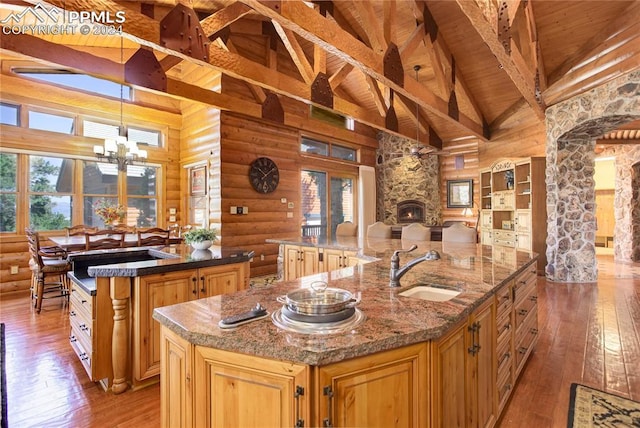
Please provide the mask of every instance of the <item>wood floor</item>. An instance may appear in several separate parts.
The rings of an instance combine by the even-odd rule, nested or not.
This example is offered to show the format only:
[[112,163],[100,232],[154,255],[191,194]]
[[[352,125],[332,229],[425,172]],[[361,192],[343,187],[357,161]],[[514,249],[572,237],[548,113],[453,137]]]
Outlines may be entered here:
[[[500,423],[500,427],[566,427],[569,389],[573,381],[640,401],[640,285],[640,264],[614,264],[610,256],[601,256],[599,260],[599,280],[597,284],[569,284],[547,283],[543,278],[539,278],[539,339],[538,346],[527,364]],[[41,315],[36,314],[25,295],[2,297],[0,301],[0,320],[6,327],[8,411],[9,427],[156,427],[160,425],[158,385],[117,395],[106,393],[90,381],[68,343],[69,324],[67,310],[56,300],[44,301]]]

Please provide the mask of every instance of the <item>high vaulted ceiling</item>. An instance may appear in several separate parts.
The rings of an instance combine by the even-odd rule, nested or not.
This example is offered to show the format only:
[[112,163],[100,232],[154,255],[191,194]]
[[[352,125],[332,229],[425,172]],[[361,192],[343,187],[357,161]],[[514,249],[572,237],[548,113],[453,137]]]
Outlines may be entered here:
[[[2,56],[34,59],[111,79],[145,87],[183,99],[191,99],[260,117],[263,104],[283,96],[332,110],[373,127],[424,141],[438,148],[442,141],[474,137],[488,142],[497,132],[544,122],[544,108],[640,67],[640,1],[458,0],[434,1],[407,0],[341,1],[194,0],[122,1],[92,0],[6,1],[0,7],[0,17],[3,21]],[[29,19],[26,9],[37,5],[62,8],[66,11],[125,12],[127,18],[122,24],[123,35],[64,35],[14,34],[4,29],[16,24],[6,17]],[[200,88],[182,71],[190,62],[245,84],[251,97],[229,96],[212,88]],[[637,131],[612,136],[618,141],[639,141]],[[158,76],[166,76],[165,87],[159,82]],[[143,57],[135,61],[131,59],[136,52]]]

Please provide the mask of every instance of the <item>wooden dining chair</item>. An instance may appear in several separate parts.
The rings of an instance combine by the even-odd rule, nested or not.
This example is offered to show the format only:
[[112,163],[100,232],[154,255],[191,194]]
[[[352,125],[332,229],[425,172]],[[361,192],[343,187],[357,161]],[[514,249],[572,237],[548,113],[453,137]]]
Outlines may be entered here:
[[65,227],[67,237],[74,236],[81,236],[85,234],[87,232],[96,232],[99,228],[82,224],[81,224],[72,226],[68,227]]
[[[99,229],[96,227],[90,226],[83,224],[71,226],[69,227],[65,227],[66,235],[67,237],[78,236],[84,236],[88,232],[95,232]],[[81,243],[75,244],[70,244],[66,246],[67,252],[81,251],[85,251],[85,242]]]
[[63,298],[68,302],[70,291],[69,280],[66,274],[72,270],[72,265],[67,259],[67,252],[58,247],[41,247],[39,233],[28,227],[25,231],[27,238],[29,249],[30,259],[29,264],[32,272],[31,287],[31,298],[35,300],[34,305],[37,313],[41,313],[42,301],[46,298]]
[[142,230],[138,230],[137,234],[138,236],[138,246],[153,246],[162,245],[164,246],[169,245],[170,230],[159,228],[150,228]]
[[99,231],[85,233],[85,250],[105,249],[120,248],[124,247],[125,233],[126,232],[109,230],[97,230]]

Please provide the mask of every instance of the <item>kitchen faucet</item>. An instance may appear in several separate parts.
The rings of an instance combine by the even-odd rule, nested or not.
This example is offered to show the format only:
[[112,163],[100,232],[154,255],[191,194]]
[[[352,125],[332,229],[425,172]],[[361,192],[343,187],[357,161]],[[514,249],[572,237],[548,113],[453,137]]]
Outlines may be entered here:
[[413,244],[409,249],[395,250],[391,258],[390,279],[389,287],[400,287],[400,278],[414,266],[424,261],[437,260],[441,258],[440,254],[436,250],[432,250],[426,253],[424,256],[413,259],[400,268],[399,263],[400,262],[399,253],[410,252],[416,249],[417,245]]

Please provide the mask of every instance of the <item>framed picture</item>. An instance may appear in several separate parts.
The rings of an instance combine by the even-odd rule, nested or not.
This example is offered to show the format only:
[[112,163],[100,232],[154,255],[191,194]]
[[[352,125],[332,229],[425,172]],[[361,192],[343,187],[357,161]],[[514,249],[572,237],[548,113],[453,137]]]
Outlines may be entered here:
[[447,180],[447,208],[471,208],[473,205],[473,182],[472,178],[467,180]]
[[201,166],[197,167],[191,168],[190,179],[190,192],[192,196],[198,196],[206,194],[206,166]]

